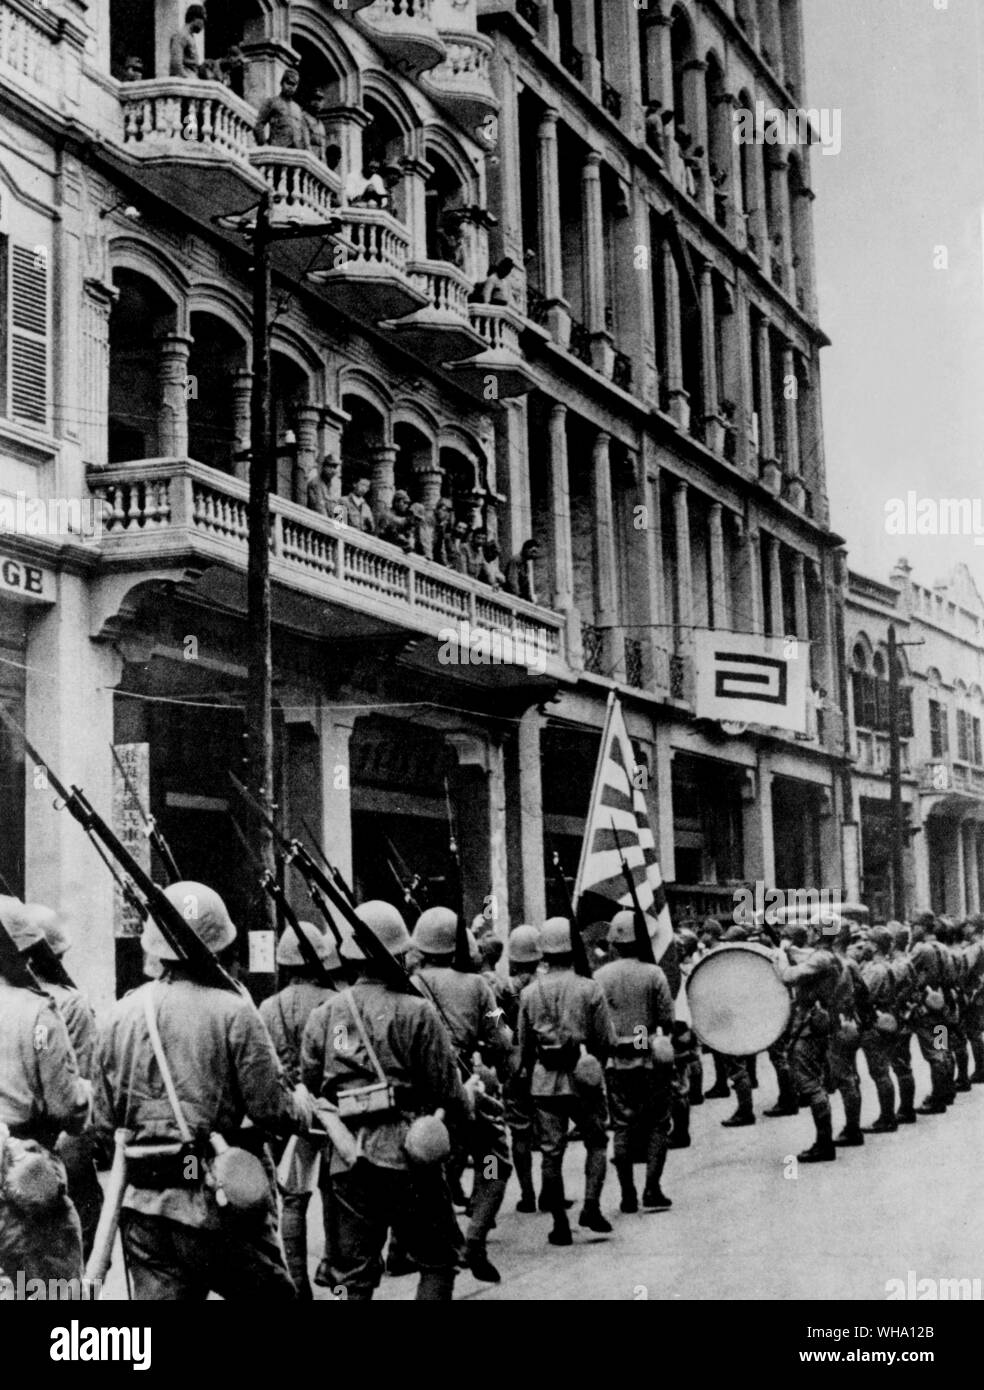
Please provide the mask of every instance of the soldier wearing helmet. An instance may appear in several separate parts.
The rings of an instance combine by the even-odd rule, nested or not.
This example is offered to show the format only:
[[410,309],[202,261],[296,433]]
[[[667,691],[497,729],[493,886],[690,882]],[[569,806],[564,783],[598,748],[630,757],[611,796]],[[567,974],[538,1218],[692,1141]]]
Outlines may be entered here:
[[851,925],[845,921],[832,941],[839,974],[831,1010],[831,1033],[829,1051],[829,1093],[840,1092],[845,1114],[844,1127],[835,1141],[835,1147],[855,1147],[863,1145],[864,1139],[860,1124],[862,1102],[857,1059],[863,1023],[869,1021],[870,1010],[866,988],[858,962],[850,955]]
[[[131,1159],[120,1227],[134,1300],[199,1301],[212,1290],[228,1300],[260,1298],[291,1302],[296,1294],[284,1262],[277,1227],[277,1200],[272,1166],[265,1145],[265,1133],[309,1129],[313,1107],[302,1087],[293,1092],[260,1017],[248,994],[203,984],[187,970],[152,919],[144,927],[143,950],[161,965],[160,977],[127,994],[115,1004],[101,1033],[94,1073],[96,1129],[107,1152],[118,1127],[133,1131],[135,1145],[172,1146],[171,1156]],[[228,1216],[206,1179],[211,1134],[252,1149],[265,1163],[270,1177],[267,1201],[255,1211]],[[220,961],[229,960],[237,933],[222,899],[210,886],[180,881],[164,891],[203,943]],[[164,1082],[151,1039],[151,1019],[155,1020],[162,1054],[173,1081],[177,1105],[192,1136],[191,1144],[182,1141],[182,1127]],[[247,1117],[254,1128],[242,1129]]]
[[952,1060],[948,1044],[951,1016],[948,1005],[949,962],[937,937],[937,921],[931,912],[924,912],[917,917],[912,926],[910,959],[918,983],[916,1011],[913,1016],[914,1030],[922,1055],[930,1070],[931,1093],[916,1110],[917,1114],[943,1114],[955,1097],[952,1076]]
[[[259,1010],[290,1083],[295,1086],[300,1080],[301,1039],[309,1017],[332,991],[316,978],[303,957],[293,926],[287,926],[278,943],[276,961],[284,987],[260,1004]],[[313,1298],[308,1271],[307,1213],[311,1197],[309,1176],[317,1166],[317,1152],[309,1139],[300,1137],[295,1148],[294,1180],[280,1182],[282,1201],[281,1231],[288,1268],[300,1299],[307,1302]],[[343,968],[333,938],[313,923],[304,921],[298,924],[325,970],[342,986]],[[327,1238],[328,1217],[326,1206],[323,1215]]]
[[[535,1110],[530,1094],[530,1078],[522,1071],[518,1045],[513,1044],[510,1072],[504,1086],[505,1118],[510,1135],[513,1165],[520,1185],[520,1198],[516,1211],[527,1214],[536,1213],[537,1207],[533,1178],[533,1140]],[[515,1034],[518,1027],[519,1005],[522,992],[535,977],[542,960],[539,930],[523,923],[511,932],[506,949],[509,971],[508,978],[498,980],[495,991],[497,1002],[503,1013],[504,1022]]]
[[602,1064],[611,1052],[615,1036],[606,1000],[598,982],[574,974],[570,923],[565,918],[550,918],[544,924],[540,942],[547,973],[537,976],[521,993],[519,1020],[519,1044],[523,1072],[531,1077],[531,1092],[537,1111],[545,1204],[554,1221],[547,1240],[554,1245],[567,1246],[573,1242],[565,1202],[562,1171],[570,1121],[575,1121],[585,1148],[585,1195],[578,1225],[596,1232],[609,1233],[612,1228],[601,1212],[600,1203],[606,1170],[607,1116],[604,1087],[584,1083],[578,1069],[584,1051]]
[[782,949],[777,949],[775,956],[777,973],[784,982],[794,988],[794,1004],[789,1054],[792,1077],[801,1103],[810,1105],[817,1135],[814,1144],[797,1156],[801,1162],[833,1161],[838,1155],[833,1141],[831,1108],[826,1088],[829,1044],[833,1023],[832,1012],[841,972],[830,945],[832,939],[840,932],[840,919],[828,916],[811,923],[807,930],[811,949],[799,963],[792,964]]
[[[338,1105],[341,1116],[357,1136],[362,1157],[350,1168],[336,1149],[330,1152],[331,1236],[328,1248],[332,1284],[351,1300],[370,1301],[383,1275],[382,1253],[389,1231],[395,1227],[420,1274],[416,1298],[428,1301],[451,1300],[456,1272],[458,1232],[442,1165],[414,1163],[404,1144],[413,1120],[442,1108],[450,1126],[463,1123],[470,1109],[447,1033],[432,1003],[413,991],[399,992],[378,976],[352,939],[343,942],[342,957],[354,964],[358,977],[351,987],[329,997],[309,1018],[302,1040],[302,1077],[312,1091]],[[356,909],[357,914],[392,955],[403,960],[412,943],[399,911],[388,902],[369,901]]]
[[[83,1257],[79,1219],[67,1192],[67,1179],[63,1163],[51,1152],[60,1131],[82,1132],[89,1118],[91,1087],[80,1075],[66,1025],[53,1000],[11,968],[7,974],[0,965],[0,1268],[10,1276],[21,1270],[27,1279],[72,1280],[82,1277]],[[23,917],[24,904],[13,898],[0,896],[0,930],[5,933],[12,960],[44,939],[41,930]],[[16,1175],[30,1172],[34,1181],[18,1184]]]
[[621,1212],[634,1213],[640,1209],[633,1176],[633,1151],[643,1153],[646,1169],[642,1206],[651,1212],[672,1206],[660,1187],[670,1136],[674,1056],[671,1039],[675,1017],[673,1000],[662,968],[639,960],[633,910],[621,910],[614,915],[607,936],[616,958],[596,971],[595,980],[605,994],[617,1038],[607,1064],[607,1087],[613,1130],[613,1159],[621,1190]]
[[[502,1023],[503,1013],[488,982],[481,975],[453,969],[458,917],[451,909],[437,906],[424,911],[413,930],[412,942],[423,960],[415,978],[426,997],[431,999],[447,1029],[455,1052],[469,1070],[476,1052],[484,1063],[508,1075],[513,1035]],[[486,1282],[499,1282],[500,1276],[487,1255],[487,1238],[500,1208],[512,1170],[504,1121],[501,1114],[486,1113],[481,1105],[466,1134],[456,1134],[449,1169],[453,1184],[460,1179],[470,1152],[473,1163],[474,1179],[466,1241],[466,1259],[474,1276]]]
[[897,1131],[895,1090],[890,1069],[890,1061],[895,1045],[895,1034],[898,1026],[897,1007],[897,982],[890,961],[894,943],[892,933],[883,926],[875,926],[868,934],[868,943],[872,950],[872,957],[861,969],[870,1005],[870,1013],[861,1036],[861,1042],[870,1075],[879,1099],[880,1115],[873,1125],[865,1128],[865,1133],[888,1133]]
[[[66,1024],[81,1076],[90,1081],[98,1036],[95,1015],[81,991],[70,982],[61,960],[70,948],[71,940],[68,928],[59,914],[49,907],[38,903],[25,903],[21,911],[23,922],[43,933],[43,938],[26,949],[26,958],[47,992],[54,1000]],[[75,1206],[82,1226],[83,1256],[88,1259],[94,1240],[102,1205],[102,1190],[96,1171],[92,1131],[77,1135],[62,1133],[57,1144],[57,1151],[66,1168],[69,1196]]]
[[975,1068],[969,1079],[971,1084],[984,1084],[984,1005],[984,940],[982,936],[984,921],[980,914],[975,914],[964,923],[965,987],[965,1026]]

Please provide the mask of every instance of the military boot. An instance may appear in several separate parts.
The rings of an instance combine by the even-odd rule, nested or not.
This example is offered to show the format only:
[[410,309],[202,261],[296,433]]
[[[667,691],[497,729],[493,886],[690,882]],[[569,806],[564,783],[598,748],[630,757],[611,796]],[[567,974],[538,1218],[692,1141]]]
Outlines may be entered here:
[[639,1208],[638,1198],[634,1183],[633,1164],[627,1159],[616,1159],[614,1163],[621,1191],[620,1211],[624,1214],[634,1214],[638,1212]]
[[798,1161],[806,1163],[834,1161],[838,1154],[832,1138],[832,1120],[828,1104],[825,1108],[818,1107],[814,1109],[814,1117],[816,1128],[816,1138],[814,1144],[808,1149],[801,1152],[798,1156]]

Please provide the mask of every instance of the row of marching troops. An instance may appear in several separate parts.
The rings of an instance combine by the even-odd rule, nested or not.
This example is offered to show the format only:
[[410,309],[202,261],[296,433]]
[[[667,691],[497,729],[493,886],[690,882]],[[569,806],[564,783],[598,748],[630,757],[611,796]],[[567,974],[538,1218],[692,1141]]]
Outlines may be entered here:
[[[500,1280],[486,1244],[515,1171],[521,1212],[550,1214],[549,1244],[574,1241],[562,1167],[572,1124],[584,1147],[584,1187],[577,1228],[605,1234],[613,1229],[602,1208],[610,1132],[622,1214],[667,1210],[662,1183],[668,1148],[689,1145],[688,1104],[702,1099],[702,1061],[690,1028],[674,1016],[679,973],[721,942],[718,924],[679,934],[662,967],[640,961],[633,913],[616,911],[607,932],[608,960],[589,975],[576,973],[571,926],[564,918],[514,928],[505,944],[505,968],[488,969],[495,954],[475,943],[470,970],[461,967],[456,914],[429,907],[410,932],[398,908],[377,900],[354,909],[388,962],[410,967],[412,987],[404,989],[344,931],[340,942],[309,922],[297,925],[321,968],[316,976],[292,926],[277,945],[283,987],[257,1009],[246,992],[202,983],[151,918],[143,930],[150,980],[115,1004],[100,1028],[64,970],[67,935],[57,913],[0,897],[0,923],[30,971],[25,980],[0,952],[0,1270],[9,1279],[80,1280],[84,1265],[105,1269],[106,1214],[97,1173],[126,1147],[125,1180],[115,1197],[129,1293],[135,1299],[312,1298],[307,1241],[311,1197],[320,1195],[325,1249],[313,1279],[338,1299],[369,1300],[385,1274],[416,1273],[418,1299],[449,1299],[461,1268],[489,1284]],[[959,930],[926,914],[911,926],[874,927],[861,941],[836,918],[787,930],[774,962],[795,999],[789,1027],[770,1052],[781,1090],[773,1115],[810,1105],[818,1133],[804,1161],[833,1159],[837,1145],[862,1144],[857,1051],[863,1051],[882,1105],[874,1133],[945,1111],[957,1092],[984,1079],[984,949],[979,918]],[[237,932],[220,897],[204,884],[176,883],[164,891],[214,957],[234,972]],[[737,1093],[735,1124],[753,1124],[751,1059],[726,1058],[710,1096]],[[933,1092],[916,1111],[911,1066],[913,1035],[929,1065]],[[829,1096],[840,1091],[845,1128],[834,1141]],[[540,1150],[541,1182],[534,1187],[535,1150]]]

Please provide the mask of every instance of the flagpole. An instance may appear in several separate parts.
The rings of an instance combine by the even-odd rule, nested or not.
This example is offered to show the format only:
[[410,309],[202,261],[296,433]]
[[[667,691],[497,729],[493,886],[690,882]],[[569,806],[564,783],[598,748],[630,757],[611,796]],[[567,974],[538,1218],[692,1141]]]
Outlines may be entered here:
[[585,826],[585,833],[582,839],[581,853],[574,885],[574,907],[576,912],[582,893],[583,876],[589,854],[588,833],[590,826],[590,817],[598,796],[615,704],[617,700],[616,691],[610,690],[606,709],[606,717],[602,733]]

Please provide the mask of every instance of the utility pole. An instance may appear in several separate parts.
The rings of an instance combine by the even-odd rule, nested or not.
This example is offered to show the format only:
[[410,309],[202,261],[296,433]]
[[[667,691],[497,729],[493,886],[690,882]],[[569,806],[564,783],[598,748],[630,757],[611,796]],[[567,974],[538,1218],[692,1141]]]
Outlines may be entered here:
[[893,915],[897,921],[906,921],[906,911],[904,871],[904,853],[907,836],[907,829],[903,819],[901,772],[901,743],[898,665],[898,647],[894,625],[888,625],[888,703],[890,779],[891,853],[893,889]]

